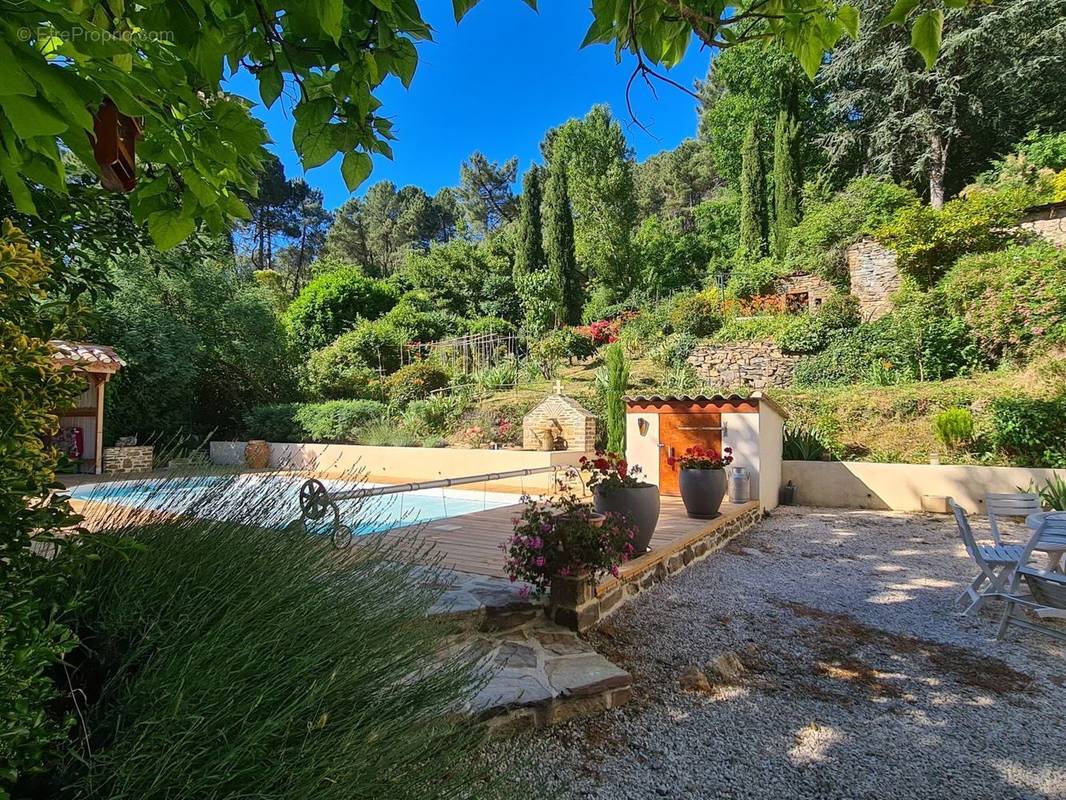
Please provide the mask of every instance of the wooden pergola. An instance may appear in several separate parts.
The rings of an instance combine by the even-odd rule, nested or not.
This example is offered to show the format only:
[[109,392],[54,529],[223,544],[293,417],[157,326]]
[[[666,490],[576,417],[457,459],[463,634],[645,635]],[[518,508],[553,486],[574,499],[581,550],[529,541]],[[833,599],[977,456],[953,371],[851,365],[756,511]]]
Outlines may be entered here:
[[59,364],[71,366],[75,372],[85,375],[87,387],[78,398],[73,408],[57,410],[56,414],[60,419],[60,430],[82,429],[83,449],[78,455],[82,464],[92,464],[94,474],[102,474],[103,429],[105,401],[105,387],[111,376],[127,364],[110,347],[86,343],[53,340],[48,343],[54,352],[53,357]]

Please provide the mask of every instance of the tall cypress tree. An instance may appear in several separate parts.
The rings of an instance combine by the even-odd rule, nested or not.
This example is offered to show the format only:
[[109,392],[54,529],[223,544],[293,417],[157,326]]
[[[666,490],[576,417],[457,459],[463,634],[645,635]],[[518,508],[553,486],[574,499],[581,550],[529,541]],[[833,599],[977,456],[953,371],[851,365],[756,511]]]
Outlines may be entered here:
[[544,245],[546,260],[554,285],[558,287],[561,300],[557,318],[560,323],[579,324],[583,305],[582,282],[575,255],[574,223],[568,190],[566,169],[560,164],[549,170],[544,199]]
[[513,270],[513,275],[516,283],[521,277],[546,266],[542,236],[541,206],[542,200],[542,185],[541,168],[533,164],[526,173],[523,179],[523,187],[520,203],[518,237]]
[[778,260],[785,259],[790,231],[799,221],[802,177],[799,153],[800,130],[796,110],[796,97],[794,89],[778,115],[775,128],[773,176],[774,180],[774,252]]
[[765,180],[765,170],[758,141],[758,128],[757,119],[753,118],[749,124],[742,150],[740,220],[740,240],[736,256],[742,260],[756,260],[768,254],[768,215]]

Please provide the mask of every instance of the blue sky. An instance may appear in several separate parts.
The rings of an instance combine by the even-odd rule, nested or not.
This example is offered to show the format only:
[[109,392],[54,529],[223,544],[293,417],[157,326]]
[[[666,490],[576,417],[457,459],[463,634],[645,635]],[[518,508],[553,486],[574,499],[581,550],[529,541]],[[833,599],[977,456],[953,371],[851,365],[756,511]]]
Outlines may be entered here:
[[[422,186],[429,193],[458,182],[460,162],[478,149],[493,161],[519,156],[520,172],[539,157],[539,143],[546,130],[573,117],[582,116],[596,103],[607,102],[623,125],[639,160],[674,146],[696,132],[695,100],[666,83],[656,86],[657,99],[644,85],[636,86],[632,95],[635,112],[650,134],[632,124],[625,107],[625,86],[634,65],[629,57],[616,65],[613,48],[601,45],[578,49],[591,19],[588,3],[577,0],[541,0],[539,13],[517,0],[484,0],[456,26],[450,0],[422,0],[423,16],[435,30],[434,42],[419,45],[420,62],[409,91],[393,79],[381,87],[382,113],[395,121],[394,159],[376,158],[373,173],[357,194],[379,179]],[[282,98],[269,110],[259,105],[254,112],[265,122],[289,177],[304,174],[291,145],[292,120]],[[327,208],[334,209],[350,196],[339,173],[340,157],[303,175],[309,183],[323,189]],[[667,74],[686,87],[706,74],[710,54],[694,41],[684,61]],[[258,101],[258,89],[252,77],[242,73],[231,80],[228,88]]]

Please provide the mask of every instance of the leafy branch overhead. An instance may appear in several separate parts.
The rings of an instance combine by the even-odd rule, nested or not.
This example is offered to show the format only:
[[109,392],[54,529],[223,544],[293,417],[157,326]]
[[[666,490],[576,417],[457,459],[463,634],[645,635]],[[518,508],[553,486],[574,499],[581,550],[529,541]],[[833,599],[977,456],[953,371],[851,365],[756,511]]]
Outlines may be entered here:
[[[240,194],[254,194],[268,139],[264,126],[251,115],[251,103],[223,91],[226,78],[243,70],[255,75],[263,104],[287,103],[294,119],[293,144],[306,170],[341,155],[341,174],[352,191],[370,174],[374,154],[391,157],[392,122],[379,114],[381,103],[374,93],[390,75],[409,86],[418,63],[417,42],[432,39],[415,0],[192,0],[180,4],[163,0],[25,0],[7,9],[0,28],[0,178],[20,211],[33,215],[41,191],[65,192],[64,152],[72,152],[83,164],[96,169],[92,149],[93,115],[108,97],[123,114],[143,119],[144,138],[137,146],[140,176],[129,202],[136,222],[145,223],[156,245],[167,248],[185,239],[201,222],[217,232],[249,214]],[[652,71],[647,62],[670,67],[682,58],[694,33],[705,44],[723,47],[746,41],[776,38],[793,52],[811,74],[842,35],[857,36],[858,13],[854,7],[823,0],[699,0],[593,0],[593,22],[582,44],[613,43],[617,53],[635,52],[641,69]],[[941,11],[919,8],[919,0],[900,0],[890,20],[902,24],[914,16],[913,43],[929,63],[939,45]],[[479,0],[452,0],[459,21]],[[950,6],[966,0],[943,0]]]

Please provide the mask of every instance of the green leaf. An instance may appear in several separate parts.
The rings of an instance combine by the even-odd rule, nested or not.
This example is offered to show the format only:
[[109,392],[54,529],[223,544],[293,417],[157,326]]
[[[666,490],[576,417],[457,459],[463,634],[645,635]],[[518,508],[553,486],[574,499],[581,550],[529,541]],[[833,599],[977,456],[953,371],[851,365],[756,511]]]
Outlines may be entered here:
[[270,107],[275,102],[282,92],[283,86],[283,80],[281,72],[275,65],[262,70],[258,73],[259,89],[261,98],[266,107]]
[[317,0],[317,15],[322,28],[335,42],[339,42],[342,31],[342,23],[344,7],[344,0]]
[[164,210],[149,214],[147,221],[148,231],[155,245],[161,250],[166,250],[178,244],[189,236],[196,229],[194,220],[183,215],[179,210]]
[[22,213],[33,215],[37,214],[36,208],[32,198],[32,194],[25,183],[18,174],[13,163],[4,151],[0,150],[0,174],[14,201],[16,209]]
[[924,12],[917,17],[913,26],[911,34],[911,46],[922,55],[927,69],[932,69],[937,59],[941,43],[944,14],[938,9]]
[[454,16],[457,23],[461,21],[466,14],[476,5],[478,4],[479,0],[453,0],[453,6]]
[[837,11],[837,18],[844,28],[849,37],[853,40],[859,39],[859,11],[854,5],[846,4],[840,7]]
[[352,151],[345,154],[341,166],[341,172],[349,192],[353,192],[371,174],[372,164],[370,156],[364,152]]
[[234,194],[226,194],[223,199],[223,205],[227,214],[238,219],[247,220],[251,219],[251,213],[244,202]]
[[919,0],[896,0],[894,6],[881,22],[881,27],[886,27],[893,24],[902,25],[913,10],[917,7]]
[[10,121],[18,137],[29,138],[40,136],[55,136],[67,131],[68,124],[65,120],[53,112],[49,106],[35,97],[27,97],[15,95],[0,96],[0,105]]

